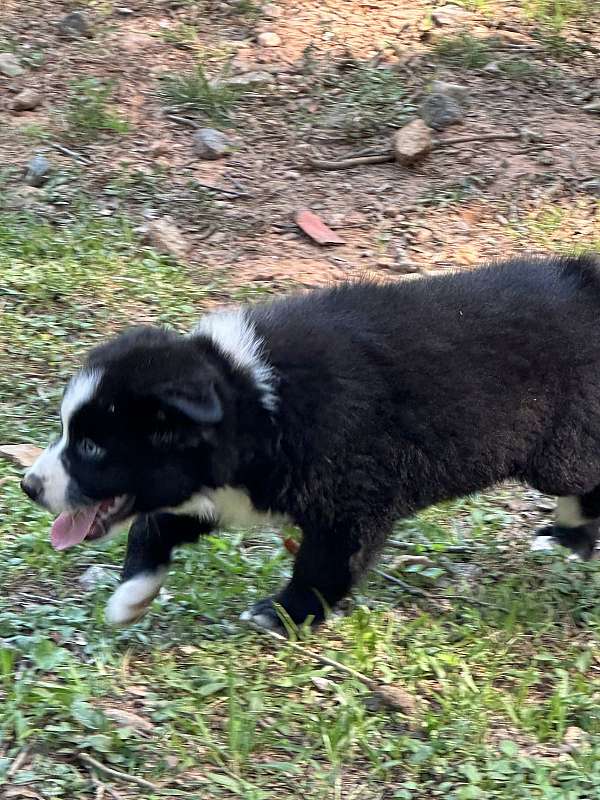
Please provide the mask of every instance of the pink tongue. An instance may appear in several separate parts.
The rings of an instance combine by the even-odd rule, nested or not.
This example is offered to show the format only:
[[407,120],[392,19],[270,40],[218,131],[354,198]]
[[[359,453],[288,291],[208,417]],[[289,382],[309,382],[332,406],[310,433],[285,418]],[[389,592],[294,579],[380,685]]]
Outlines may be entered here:
[[92,526],[100,507],[100,503],[83,510],[78,511],[73,514],[65,513],[61,513],[53,523],[51,531],[51,542],[53,547],[57,550],[64,550],[80,543],[85,539]]

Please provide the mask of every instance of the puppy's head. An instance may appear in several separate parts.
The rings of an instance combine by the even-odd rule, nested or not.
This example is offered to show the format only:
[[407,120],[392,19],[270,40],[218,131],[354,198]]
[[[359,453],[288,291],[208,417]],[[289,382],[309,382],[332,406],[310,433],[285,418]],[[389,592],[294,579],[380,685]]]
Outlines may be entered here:
[[58,516],[52,528],[52,543],[61,550],[85,540],[101,539],[128,523],[134,515],[162,509],[176,510],[205,487],[213,488],[226,483],[235,465],[236,454],[227,431],[235,427],[235,405],[232,399],[232,390],[219,360],[206,341],[185,337],[157,328],[139,328],[128,332],[91,352],[83,369],[70,382],[64,394],[60,412],[63,434],[43,452],[23,478],[23,490],[36,502]]

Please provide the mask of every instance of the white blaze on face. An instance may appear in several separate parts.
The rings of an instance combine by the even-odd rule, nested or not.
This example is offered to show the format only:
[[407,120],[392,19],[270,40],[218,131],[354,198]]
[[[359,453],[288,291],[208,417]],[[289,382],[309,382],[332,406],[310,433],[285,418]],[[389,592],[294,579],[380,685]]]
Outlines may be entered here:
[[43,487],[43,494],[40,499],[49,510],[57,514],[65,510],[68,504],[66,498],[69,476],[64,467],[61,457],[69,441],[69,428],[71,420],[76,411],[88,402],[93,397],[101,378],[101,372],[96,371],[83,371],[74,377],[66,390],[61,406],[62,436],[60,440],[47,448],[39,457],[26,473],[26,477],[34,476],[42,481]]

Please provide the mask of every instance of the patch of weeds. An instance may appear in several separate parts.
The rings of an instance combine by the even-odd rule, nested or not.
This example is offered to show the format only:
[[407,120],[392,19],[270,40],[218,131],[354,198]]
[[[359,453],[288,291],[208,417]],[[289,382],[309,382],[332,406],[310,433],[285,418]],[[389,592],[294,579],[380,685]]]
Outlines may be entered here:
[[164,98],[169,104],[177,109],[197,113],[213,123],[222,124],[229,121],[233,108],[243,92],[243,87],[228,85],[218,80],[212,81],[208,78],[201,63],[197,63],[193,71],[180,75],[167,75],[162,78],[161,93]]
[[527,15],[559,31],[570,19],[593,14],[593,10],[597,4],[596,0],[527,0],[524,7]]
[[179,212],[185,211],[186,218],[197,223],[203,222],[214,213],[214,200],[212,194],[199,184],[192,178],[184,182],[174,183],[164,171],[158,168],[151,172],[136,170],[124,170],[113,177],[104,190],[105,194],[131,206],[140,205],[150,205],[155,209],[164,209],[165,213],[171,213],[175,206]]
[[458,4],[467,10],[482,13],[489,13],[490,9],[489,0],[458,0]]
[[469,176],[457,181],[453,181],[432,189],[423,194],[418,200],[419,204],[428,207],[445,207],[451,205],[468,201],[481,194],[481,189],[485,182],[477,176]]
[[236,0],[236,2],[231,4],[231,9],[229,13],[245,17],[249,20],[255,21],[262,16],[262,10],[259,5],[251,0]]
[[499,68],[503,76],[511,80],[524,81],[542,77],[544,72],[539,66],[526,59],[513,58],[503,61],[499,64]]
[[374,132],[393,126],[398,128],[415,109],[406,102],[406,91],[396,71],[389,69],[378,69],[366,66],[359,65],[341,76],[337,74],[326,77],[320,87],[321,96],[320,109],[317,119],[320,124],[339,129],[349,137],[355,137]]
[[19,127],[19,134],[30,142],[35,143],[46,141],[53,137],[50,131],[42,125],[38,123],[29,123]]
[[76,82],[72,84],[71,96],[66,114],[68,129],[75,134],[90,135],[98,131],[106,131],[119,134],[125,134],[130,128],[129,123],[121,116],[112,111],[109,104],[115,85],[114,81],[104,82],[95,78],[88,78]]
[[199,43],[198,34],[195,27],[184,23],[181,23],[172,28],[165,28],[158,34],[163,41],[176,47],[188,49],[197,47]]
[[537,40],[549,56],[559,61],[570,61],[580,56],[584,48],[578,43],[568,40],[558,32],[544,32],[538,31],[533,33],[533,37]]
[[482,68],[492,60],[493,50],[491,43],[465,33],[461,33],[457,36],[441,38],[434,46],[434,51],[441,60],[466,68],[475,69]]
[[514,226],[513,235],[541,249],[565,253],[582,252],[596,252],[600,250],[600,201],[590,198],[581,198],[567,206],[549,204],[531,213],[523,220]]

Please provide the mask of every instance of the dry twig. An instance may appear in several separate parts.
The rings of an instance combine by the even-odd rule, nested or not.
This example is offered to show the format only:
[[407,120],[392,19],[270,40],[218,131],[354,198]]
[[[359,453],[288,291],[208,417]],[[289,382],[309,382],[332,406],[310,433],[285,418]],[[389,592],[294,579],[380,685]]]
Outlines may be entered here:
[[14,777],[24,764],[29,756],[30,752],[30,747],[25,747],[19,752],[8,769],[6,773],[6,778],[10,781]]
[[99,771],[125,782],[133,783],[143,788],[156,792],[161,791],[161,787],[145,779],[135,775],[131,775],[107,766],[98,761],[94,758],[85,753],[80,753],[78,756],[80,760],[88,766],[90,766]]

